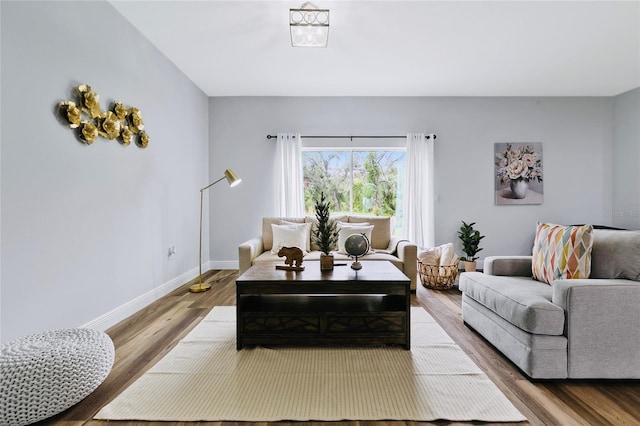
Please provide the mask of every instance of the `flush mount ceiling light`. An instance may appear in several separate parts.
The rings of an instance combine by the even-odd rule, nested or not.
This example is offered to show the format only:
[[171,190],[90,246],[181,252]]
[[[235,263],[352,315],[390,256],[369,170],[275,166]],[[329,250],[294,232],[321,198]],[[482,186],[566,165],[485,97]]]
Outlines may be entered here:
[[302,5],[299,9],[290,9],[290,30],[292,47],[326,47],[328,42],[329,22],[329,9],[320,9],[308,2]]

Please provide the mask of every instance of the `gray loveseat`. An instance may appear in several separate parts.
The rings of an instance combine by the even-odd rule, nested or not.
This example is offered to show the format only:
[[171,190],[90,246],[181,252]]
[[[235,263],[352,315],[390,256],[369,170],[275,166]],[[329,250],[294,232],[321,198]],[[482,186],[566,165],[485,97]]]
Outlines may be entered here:
[[[392,237],[395,217],[367,216],[334,216],[334,220],[350,223],[368,223],[374,226],[371,238],[371,244],[372,252],[361,258],[363,260],[386,260],[391,262],[411,280],[411,289],[415,291],[417,283],[417,246],[407,241]],[[297,223],[310,223],[315,226],[316,218],[308,216],[303,218],[265,217],[262,222],[262,235],[242,243],[239,247],[239,269],[240,275],[254,264],[263,262],[278,263],[283,263],[284,259],[271,252],[273,240],[272,224],[280,225],[284,222]],[[304,261],[320,260],[320,252],[315,244],[309,241],[310,252],[304,256]],[[333,252],[336,263],[351,260],[347,255]]]
[[486,257],[483,272],[462,273],[458,287],[462,292],[463,321],[478,332],[529,376],[536,379],[589,378],[622,379],[640,379],[640,231],[621,231],[595,229],[593,235],[590,279],[556,280],[550,285],[532,279],[531,256]]

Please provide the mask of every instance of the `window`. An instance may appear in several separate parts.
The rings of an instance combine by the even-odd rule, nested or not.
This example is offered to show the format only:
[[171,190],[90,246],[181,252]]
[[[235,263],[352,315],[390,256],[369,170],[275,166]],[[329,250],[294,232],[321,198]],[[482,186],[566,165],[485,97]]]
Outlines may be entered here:
[[396,234],[402,229],[402,206],[404,185],[405,149],[330,149],[322,150],[311,148],[302,151],[305,210],[307,214],[315,214],[314,205],[322,191],[332,204],[332,213],[365,214],[396,217]]

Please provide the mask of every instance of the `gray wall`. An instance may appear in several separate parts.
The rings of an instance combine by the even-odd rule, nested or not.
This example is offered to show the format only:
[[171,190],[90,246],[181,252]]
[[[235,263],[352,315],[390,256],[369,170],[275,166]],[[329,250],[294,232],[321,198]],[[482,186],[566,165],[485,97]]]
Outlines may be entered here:
[[640,87],[630,91],[614,97],[614,145],[613,168],[613,201],[611,208],[606,211],[611,217],[614,226],[630,229],[640,229]]
[[[613,98],[355,98],[222,97],[210,99],[210,169],[220,171],[233,166],[244,179],[242,185],[224,194],[216,194],[217,200],[211,211],[211,241],[213,266],[237,263],[237,244],[260,234],[261,217],[275,214],[273,183],[275,143],[266,139],[266,135],[283,131],[307,134],[341,134],[400,135],[410,132],[435,132],[438,137],[435,145],[436,163],[436,244],[455,241],[460,253],[456,233],[461,220],[477,222],[477,228],[486,235],[481,256],[504,254],[527,254],[531,251],[536,221],[547,221],[565,224],[581,223],[610,224],[612,219],[604,214],[611,203],[612,125]],[[494,182],[493,143],[508,142],[542,142],[544,153],[544,205],[495,206],[494,201]]]
[[[107,2],[1,2],[2,111],[1,148],[2,263],[1,334],[2,341],[45,329],[80,326],[125,305],[136,308],[136,301],[145,303],[170,287],[184,283],[184,278],[196,271],[198,255],[198,189],[207,181],[208,133],[208,98]],[[70,129],[58,122],[54,113],[57,102],[69,99],[74,88],[81,83],[90,84],[100,95],[103,110],[113,98],[141,109],[151,141],[147,150],[100,139],[89,147],[78,142]],[[169,245],[176,245],[177,255],[170,260],[166,253]]]

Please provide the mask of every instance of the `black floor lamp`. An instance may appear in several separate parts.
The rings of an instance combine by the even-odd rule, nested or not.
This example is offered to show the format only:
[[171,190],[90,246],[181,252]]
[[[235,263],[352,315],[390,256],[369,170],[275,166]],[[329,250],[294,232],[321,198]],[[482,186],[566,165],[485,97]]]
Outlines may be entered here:
[[231,169],[226,169],[224,172],[224,176],[208,185],[200,189],[200,227],[199,250],[199,280],[198,284],[191,285],[189,288],[189,292],[203,292],[209,290],[212,286],[209,284],[204,284],[202,278],[202,231],[203,209],[203,197],[204,191],[224,179],[226,179],[231,188],[237,185],[242,181]]

